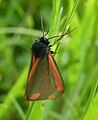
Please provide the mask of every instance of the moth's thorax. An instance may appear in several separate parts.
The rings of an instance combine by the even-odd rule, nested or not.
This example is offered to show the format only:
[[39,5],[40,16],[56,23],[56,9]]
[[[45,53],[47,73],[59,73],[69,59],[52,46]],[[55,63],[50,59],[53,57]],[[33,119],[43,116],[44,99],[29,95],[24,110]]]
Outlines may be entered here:
[[50,48],[46,45],[43,43],[39,41],[36,41],[32,46],[32,51],[35,56],[35,58],[39,57],[43,57],[41,58],[45,57],[50,50]]

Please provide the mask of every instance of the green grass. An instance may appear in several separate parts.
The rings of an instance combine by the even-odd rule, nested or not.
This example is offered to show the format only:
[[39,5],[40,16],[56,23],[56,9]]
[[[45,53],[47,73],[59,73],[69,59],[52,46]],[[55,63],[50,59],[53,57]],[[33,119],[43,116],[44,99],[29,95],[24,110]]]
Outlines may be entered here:
[[[31,119],[38,120],[98,120],[98,93],[97,89],[98,85],[98,11],[98,4],[97,0],[91,0],[85,1],[80,0],[72,1],[58,0],[48,1],[44,0],[22,1],[17,0],[17,1],[10,0],[8,1],[0,1],[0,120],[33,120]],[[65,32],[70,31],[76,27],[78,28],[71,33],[62,38],[62,40],[52,47],[54,51],[60,51],[56,56],[55,54],[55,59],[59,67],[64,80],[65,86],[65,91],[63,95],[57,98],[52,100],[48,100],[33,102],[26,102],[23,98],[25,90],[27,76],[30,62],[31,48],[33,41],[42,35],[40,23],[40,9],[43,13],[43,18],[45,31],[49,31],[48,37],[56,35],[64,34]],[[56,39],[51,39],[50,41],[51,45]]]

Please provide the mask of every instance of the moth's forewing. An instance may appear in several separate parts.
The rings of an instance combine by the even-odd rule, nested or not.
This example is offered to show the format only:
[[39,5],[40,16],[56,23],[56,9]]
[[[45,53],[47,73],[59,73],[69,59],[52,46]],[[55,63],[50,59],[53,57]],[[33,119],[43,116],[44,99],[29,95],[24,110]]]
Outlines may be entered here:
[[[27,87],[25,95],[25,99],[28,100],[35,100],[50,99],[54,98],[60,95],[64,90],[64,88],[63,81],[58,68],[57,65],[50,52],[45,56],[45,57],[41,59],[42,58],[36,58],[40,60],[38,62],[34,61],[33,62],[32,67],[31,65],[30,70],[28,78]],[[35,68],[33,67],[36,66]],[[57,78],[56,76],[57,74]],[[33,56],[34,58],[34,55]],[[49,60],[50,59],[52,60]]]
[[27,96],[28,87],[29,81],[29,76],[30,72],[35,60],[35,57],[32,51],[30,66],[29,71],[29,72],[27,80],[26,89],[24,97],[26,101],[28,99]]
[[[64,82],[63,79],[61,75],[59,69],[53,57],[52,57],[51,53],[49,52],[49,54],[48,54],[48,60],[49,60],[49,70],[51,74],[50,75],[52,76],[50,77],[50,78],[52,85],[56,86],[56,89],[55,92],[53,92],[51,96],[48,97],[51,98],[53,95],[55,97],[59,96],[61,94],[64,92]],[[51,77],[53,77],[51,78]]]

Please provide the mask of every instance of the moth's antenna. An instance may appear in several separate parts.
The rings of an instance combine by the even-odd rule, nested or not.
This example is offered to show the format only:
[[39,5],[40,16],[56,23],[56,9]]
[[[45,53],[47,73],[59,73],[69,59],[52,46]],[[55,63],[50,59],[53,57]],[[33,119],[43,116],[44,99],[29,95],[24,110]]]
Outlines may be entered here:
[[61,37],[58,39],[51,45],[49,46],[51,47],[56,43],[63,37],[67,34],[69,34],[74,31],[77,27],[75,28],[69,32],[67,32],[59,36],[54,36],[50,38],[47,39],[51,39],[57,37]]
[[41,25],[43,36],[44,38],[44,30],[43,23],[42,14],[42,10],[41,12]]

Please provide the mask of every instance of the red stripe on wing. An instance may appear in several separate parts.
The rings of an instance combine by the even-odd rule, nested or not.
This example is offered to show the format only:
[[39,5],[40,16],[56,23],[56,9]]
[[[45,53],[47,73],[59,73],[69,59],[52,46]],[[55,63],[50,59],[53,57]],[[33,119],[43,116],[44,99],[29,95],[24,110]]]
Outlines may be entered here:
[[29,81],[31,79],[32,75],[34,72],[40,60],[40,58],[37,58],[35,62],[33,60],[33,65],[31,69],[29,74],[28,79]]
[[59,91],[65,90],[64,89],[60,81],[60,77],[57,69],[52,58],[52,56],[50,52],[49,51],[48,56],[50,68],[52,72],[56,82],[58,88],[56,89]]

